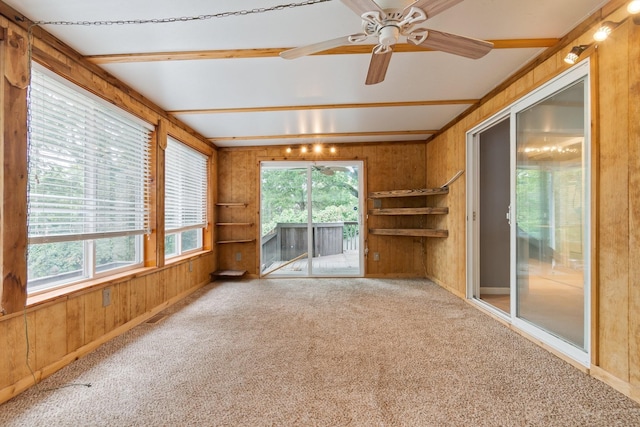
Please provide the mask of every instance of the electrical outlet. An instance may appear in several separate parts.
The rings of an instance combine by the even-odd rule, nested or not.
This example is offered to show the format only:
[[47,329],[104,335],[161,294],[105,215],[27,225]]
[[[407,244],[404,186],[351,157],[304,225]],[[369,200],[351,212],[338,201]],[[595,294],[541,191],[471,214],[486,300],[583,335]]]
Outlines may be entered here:
[[189,262],[189,272],[192,272],[193,271],[193,267],[191,259]]
[[379,253],[380,252],[374,252],[373,255],[373,260],[375,261],[379,261],[380,258]]
[[242,259],[242,254],[241,252],[237,252],[235,256],[236,261],[241,261]]
[[102,298],[103,296],[102,306],[105,307],[109,306],[111,303],[111,289],[109,288],[105,288],[103,289]]

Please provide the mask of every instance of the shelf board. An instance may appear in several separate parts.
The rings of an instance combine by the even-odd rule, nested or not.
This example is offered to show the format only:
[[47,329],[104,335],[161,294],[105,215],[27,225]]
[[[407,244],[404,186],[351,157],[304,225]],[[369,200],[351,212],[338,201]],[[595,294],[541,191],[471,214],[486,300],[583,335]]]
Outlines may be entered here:
[[425,215],[444,214],[448,214],[450,208],[446,207],[421,207],[417,208],[394,208],[372,209],[367,212],[371,215]]
[[425,237],[448,237],[448,230],[436,229],[369,229],[369,233],[375,235],[402,236]]
[[215,206],[221,207],[225,207],[229,208],[236,207],[247,207],[248,205],[247,203],[235,202],[219,202],[215,204],[217,205]]
[[401,190],[397,190],[374,192],[369,193],[368,197],[371,199],[387,198],[400,197],[407,197],[426,196],[448,194],[449,190],[448,187],[443,187],[439,188],[427,188],[419,189]]
[[216,226],[253,226],[254,224],[255,223],[245,222],[247,223],[237,222],[219,222],[221,223],[216,223]]
[[218,270],[210,274],[213,277],[242,277],[245,273],[246,275],[246,270]]
[[246,243],[255,242],[255,239],[237,239],[233,240],[228,240],[218,241],[215,243],[219,244],[223,244],[242,243]]

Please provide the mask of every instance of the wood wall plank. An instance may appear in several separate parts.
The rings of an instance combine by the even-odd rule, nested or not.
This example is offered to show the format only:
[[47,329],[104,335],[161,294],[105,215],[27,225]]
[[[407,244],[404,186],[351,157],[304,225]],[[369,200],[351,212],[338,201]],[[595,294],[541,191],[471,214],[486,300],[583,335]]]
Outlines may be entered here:
[[599,360],[602,368],[619,378],[628,381],[629,377],[629,314],[628,308],[629,290],[629,179],[628,94],[629,82],[627,62],[620,59],[627,57],[628,47],[627,36],[623,37],[620,27],[612,36],[611,43],[603,44],[599,50],[599,83],[601,88],[607,88],[599,93],[600,106],[599,110],[600,136],[600,204],[598,212],[599,224],[599,263],[598,267],[600,280],[598,298],[600,305],[598,314],[600,326],[599,337]]
[[121,282],[108,287],[111,292],[111,302],[108,306],[104,308],[105,312],[105,329],[107,332],[115,329],[123,325],[129,321],[129,316],[130,312],[129,307],[129,291],[128,282]]
[[629,136],[630,160],[629,169],[630,185],[630,218],[629,259],[635,261],[630,263],[629,300],[629,349],[630,383],[636,387],[640,387],[640,264],[636,261],[640,259],[640,42],[640,25],[629,25],[629,56],[628,60],[629,72]]
[[36,350],[36,364],[34,369],[41,369],[57,361],[65,356],[68,352],[67,345],[67,309],[66,300],[49,306],[35,312],[36,336],[35,346]]
[[0,263],[2,283],[0,308],[4,314],[17,313],[25,307],[27,295],[27,267],[26,263],[27,229],[26,225],[27,209],[27,130],[25,125],[27,118],[26,90],[29,78],[27,49],[28,45],[26,35],[21,31],[15,31],[10,28],[6,32],[6,40],[0,41],[0,66],[2,67],[0,87],[2,91],[0,95],[0,122],[4,125],[0,135],[2,139],[1,162],[5,166],[0,177],[0,183],[2,191],[2,202],[0,206],[0,233],[2,237],[2,251],[0,255]]
[[115,308],[118,313],[118,321],[116,324],[117,327],[121,326],[127,323],[131,320],[130,313],[130,288],[128,280],[123,282],[119,283],[114,287],[117,288],[117,298],[114,303],[116,307]]
[[70,353],[82,347],[86,343],[84,331],[85,327],[84,311],[84,298],[79,297],[68,298],[66,306],[67,310],[66,327],[67,325],[66,333],[67,349]]
[[31,370],[36,370],[36,328],[35,313],[31,312],[26,314],[13,317],[8,320],[4,321],[5,325],[6,341],[7,345],[6,350],[9,356],[8,367],[9,365],[9,373],[8,377],[12,385],[20,380],[31,376]]
[[533,81],[534,85],[539,85],[547,81],[554,76],[555,76],[560,68],[560,65],[558,61],[558,55],[562,55],[562,52],[557,53],[545,61],[533,70]]
[[[449,214],[442,218],[428,217],[427,222],[429,228],[440,228],[449,230],[449,237],[445,239],[428,239],[425,244],[427,256],[425,262],[428,277],[456,294],[460,285],[458,280],[459,268],[453,255],[456,250],[454,236],[459,225],[459,206],[454,207],[456,200],[452,188],[447,196],[437,196],[433,201],[436,206],[449,206]],[[427,187],[436,187],[441,185],[457,172],[457,158],[455,145],[460,143],[456,139],[460,129],[467,122],[463,121],[455,125],[435,141],[427,144],[427,172],[426,183]],[[452,187],[461,185],[458,180]]]
[[167,270],[166,269],[163,275],[165,280],[166,298],[170,299],[178,295],[178,286],[177,271],[175,268],[171,268]]
[[13,379],[11,375],[11,366],[13,362],[11,347],[9,347],[9,339],[8,328],[9,322],[5,321],[0,323],[0,349],[2,349],[0,352],[0,390],[11,385],[13,383]]
[[102,289],[85,294],[83,297],[85,301],[84,305],[85,307],[85,338],[87,342],[95,341],[106,333],[105,322],[105,310],[102,306],[103,297]]
[[[216,219],[215,206],[217,202],[218,176],[218,155],[216,151],[210,156],[208,164],[208,184],[207,207],[207,228],[205,231],[203,238],[203,249],[217,251],[215,243],[216,236],[215,217]],[[217,270],[217,265],[210,265],[210,270],[213,271]],[[214,257],[215,262],[217,262],[217,257]]]
[[176,273],[178,286],[178,293],[182,293],[186,291],[191,288],[191,278],[188,271],[188,264],[184,263],[181,263],[175,266]]
[[146,277],[137,277],[129,282],[130,306],[130,318],[133,319],[142,315],[147,311],[146,302]]
[[165,281],[160,273],[156,273],[145,276],[146,296],[146,306],[148,310],[157,306],[161,304],[165,299]]

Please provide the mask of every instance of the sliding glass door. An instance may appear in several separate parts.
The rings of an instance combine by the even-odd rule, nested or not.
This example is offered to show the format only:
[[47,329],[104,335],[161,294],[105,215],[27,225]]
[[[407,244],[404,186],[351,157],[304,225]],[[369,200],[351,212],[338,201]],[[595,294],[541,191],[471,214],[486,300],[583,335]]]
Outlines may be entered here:
[[515,177],[515,213],[516,259],[515,266],[517,287],[515,297],[517,317],[581,349],[586,351],[585,290],[586,283],[585,270],[587,248],[588,199],[587,195],[588,147],[586,143],[587,79],[581,78],[547,97],[524,107],[515,114],[515,138],[516,148]]
[[[584,364],[589,365],[590,297],[590,137],[589,62],[585,61],[542,87],[469,132],[467,150],[469,157],[467,174],[473,178],[468,181],[468,296],[530,335]],[[508,274],[504,273],[504,264],[508,265]]]
[[363,261],[360,229],[362,200],[362,162],[261,162],[261,225],[262,231],[261,254],[261,276],[361,276]]

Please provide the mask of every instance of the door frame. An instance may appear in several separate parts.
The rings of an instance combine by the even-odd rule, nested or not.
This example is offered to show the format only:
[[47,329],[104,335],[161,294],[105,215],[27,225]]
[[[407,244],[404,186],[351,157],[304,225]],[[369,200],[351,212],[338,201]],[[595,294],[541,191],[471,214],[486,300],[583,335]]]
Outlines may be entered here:
[[[258,205],[260,210],[262,205],[262,169],[264,164],[286,168],[303,167],[307,169],[307,188],[311,189],[311,168],[314,166],[356,166],[358,170],[358,257],[359,268],[357,272],[353,274],[338,274],[334,275],[320,274],[313,274],[312,261],[309,261],[307,272],[303,275],[296,275],[278,276],[275,272],[273,278],[292,277],[290,278],[301,277],[364,277],[365,273],[365,229],[364,225],[365,217],[363,213],[366,206],[365,189],[365,162],[362,160],[260,160],[259,163]],[[307,191],[307,241],[308,253],[313,254],[312,198],[312,191]],[[261,231],[258,231],[258,265],[260,266],[262,262],[262,258]],[[259,214],[260,222],[257,230],[261,230],[262,224],[262,215]],[[263,272],[259,271],[261,278]],[[312,259],[313,255],[307,259]]]
[[[467,200],[466,219],[467,224],[466,231],[466,255],[467,263],[466,278],[467,282],[466,291],[466,298],[477,302],[495,314],[508,320],[509,315],[476,297],[480,292],[480,262],[479,258],[480,248],[479,236],[480,232],[480,153],[479,149],[480,135],[485,131],[505,120],[510,119],[510,108],[505,108],[470,130],[466,133],[466,173],[469,178],[466,182],[466,196]],[[514,149],[510,142],[510,151]]]

